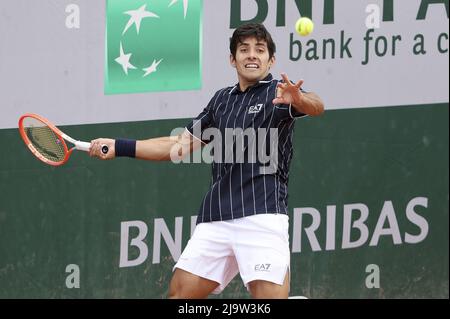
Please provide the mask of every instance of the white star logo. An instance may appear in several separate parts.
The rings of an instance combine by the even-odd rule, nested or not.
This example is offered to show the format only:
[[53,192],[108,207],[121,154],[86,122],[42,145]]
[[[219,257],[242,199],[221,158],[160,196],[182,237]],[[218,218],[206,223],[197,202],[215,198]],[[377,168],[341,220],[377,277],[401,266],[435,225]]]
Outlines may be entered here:
[[124,30],[122,36],[134,23],[136,26],[137,32],[139,35],[140,26],[142,19],[150,17],[155,18],[159,18],[159,16],[154,13],[145,10],[146,8],[146,4],[142,6],[137,10],[133,10],[124,12],[124,14],[130,15],[131,16]]
[[125,54],[123,50],[122,43],[120,43],[120,56],[114,60],[121,65],[126,75],[128,75],[128,69],[136,69],[136,67],[132,65],[129,61],[131,57],[132,54],[131,53],[127,54]]
[[156,61],[155,59],[152,64],[152,65],[147,68],[142,69],[146,72],[143,77],[145,77],[151,74],[152,73],[156,72],[158,65],[164,60],[162,59],[157,62]]
[[[185,19],[187,15],[188,5],[189,0],[183,0],[184,16]],[[177,0],[172,0],[170,4],[169,3],[169,7],[170,7],[179,1]]]

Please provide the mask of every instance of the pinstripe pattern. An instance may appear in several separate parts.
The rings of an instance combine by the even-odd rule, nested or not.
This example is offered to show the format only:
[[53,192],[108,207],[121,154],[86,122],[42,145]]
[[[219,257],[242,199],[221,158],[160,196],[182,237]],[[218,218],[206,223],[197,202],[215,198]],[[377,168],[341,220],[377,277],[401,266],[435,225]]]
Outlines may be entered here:
[[[190,122],[186,127],[194,136],[206,143],[212,142],[201,138],[198,134],[198,127],[202,132],[208,128],[217,128],[222,136],[222,144],[225,144],[225,129],[240,129],[244,132],[248,129],[266,129],[265,134],[258,134],[254,142],[249,138],[241,144],[247,151],[251,142],[258,146],[257,139],[265,138],[266,143],[274,144],[270,129],[277,129],[278,146],[275,151],[278,161],[276,171],[268,174],[262,173],[259,169],[267,165],[257,159],[257,163],[233,161],[232,163],[223,162],[227,155],[225,151],[231,145],[219,145],[222,149],[222,162],[212,162],[212,180],[210,189],[205,196],[199,211],[197,223],[228,220],[258,214],[276,213],[287,214],[289,166],[293,155],[293,135],[295,119],[304,115],[298,113],[288,105],[273,105],[272,101],[276,94],[276,87],[278,82],[269,75],[266,79],[251,87],[245,92],[241,92],[238,85],[222,89],[215,94],[208,105],[199,116]],[[235,139],[240,137],[233,135],[231,148],[237,147]],[[250,154],[246,154],[246,158],[250,160]]]

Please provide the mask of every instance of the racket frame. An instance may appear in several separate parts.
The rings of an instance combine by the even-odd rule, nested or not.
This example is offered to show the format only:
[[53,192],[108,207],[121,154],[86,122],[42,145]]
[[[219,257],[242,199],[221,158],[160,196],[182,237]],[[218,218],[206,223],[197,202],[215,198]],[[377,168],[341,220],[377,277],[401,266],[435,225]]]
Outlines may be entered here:
[[[88,152],[91,145],[91,143],[84,142],[76,140],[64,133],[49,121],[43,117],[39,115],[31,113],[28,113],[21,116],[19,120],[19,131],[21,136],[23,140],[26,145],[35,156],[40,160],[49,165],[54,166],[60,166],[66,163],[74,149],[83,151]],[[48,159],[43,156],[34,146],[31,142],[26,134],[23,122],[25,118],[33,118],[41,122],[49,127],[57,137],[61,143],[64,149],[65,158],[60,162],[56,162]],[[67,141],[74,145],[70,150],[65,142]]]

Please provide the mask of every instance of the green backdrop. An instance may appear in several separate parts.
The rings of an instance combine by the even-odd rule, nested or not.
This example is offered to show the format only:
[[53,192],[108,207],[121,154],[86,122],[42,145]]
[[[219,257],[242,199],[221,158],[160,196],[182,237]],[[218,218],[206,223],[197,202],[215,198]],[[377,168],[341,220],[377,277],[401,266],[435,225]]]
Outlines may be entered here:
[[[305,118],[296,122],[295,150],[290,177],[290,214],[292,218],[294,208],[312,207],[321,212],[322,222],[317,233],[322,251],[313,252],[303,233],[301,252],[292,252],[292,274],[291,295],[313,298],[448,298],[449,241],[448,156],[449,135],[448,104],[331,111],[318,118]],[[1,155],[0,160],[0,298],[163,298],[167,295],[169,282],[174,261],[163,239],[161,246],[161,263],[153,263],[153,228],[155,218],[163,218],[173,237],[175,217],[183,217],[183,249],[190,235],[190,216],[195,215],[210,181],[210,167],[206,164],[188,164],[156,163],[125,159],[103,162],[90,158],[81,152],[75,152],[65,166],[57,168],[46,166],[33,157],[20,139],[17,129],[0,130]],[[341,249],[343,204],[364,203],[370,210],[367,225],[371,236],[385,201],[392,201],[402,236],[402,244],[394,245],[391,236],[382,236],[376,248],[367,244],[355,249]],[[187,120],[159,121],[61,127],[70,135],[85,141],[100,136],[144,138],[169,135],[174,127],[182,127]],[[135,267],[119,268],[121,222],[141,220],[149,226],[146,241],[150,255],[143,264]],[[428,207],[416,208],[417,213],[426,219],[430,228],[427,237],[418,244],[405,244],[404,233],[417,234],[419,229],[406,218],[405,207],[415,197],[428,197]],[[325,251],[326,209],[328,205],[336,205],[336,250]],[[368,274],[364,271],[369,263],[380,266],[380,289],[368,289],[364,283]],[[66,288],[66,267],[71,263],[80,267],[80,289]],[[238,276],[220,297],[247,298],[247,293]],[[130,247],[130,259],[137,256],[137,249]],[[136,229],[131,229],[130,238],[136,235]],[[294,231],[291,217],[291,240]],[[305,217],[304,226],[309,226]]]

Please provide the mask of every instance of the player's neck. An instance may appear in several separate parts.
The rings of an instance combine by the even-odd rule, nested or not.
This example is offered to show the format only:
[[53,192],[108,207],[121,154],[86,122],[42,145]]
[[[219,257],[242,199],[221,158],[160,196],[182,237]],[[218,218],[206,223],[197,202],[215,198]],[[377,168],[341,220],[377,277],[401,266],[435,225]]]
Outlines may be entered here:
[[261,81],[262,81],[266,78],[268,74],[266,74],[260,78],[252,80],[246,79],[240,76],[239,77],[239,87],[241,91],[241,92],[245,92],[248,88],[253,86],[257,84]]
[[239,81],[239,85],[241,92],[245,92],[248,88],[253,86],[259,82],[259,80],[257,81],[252,82],[248,81]]

